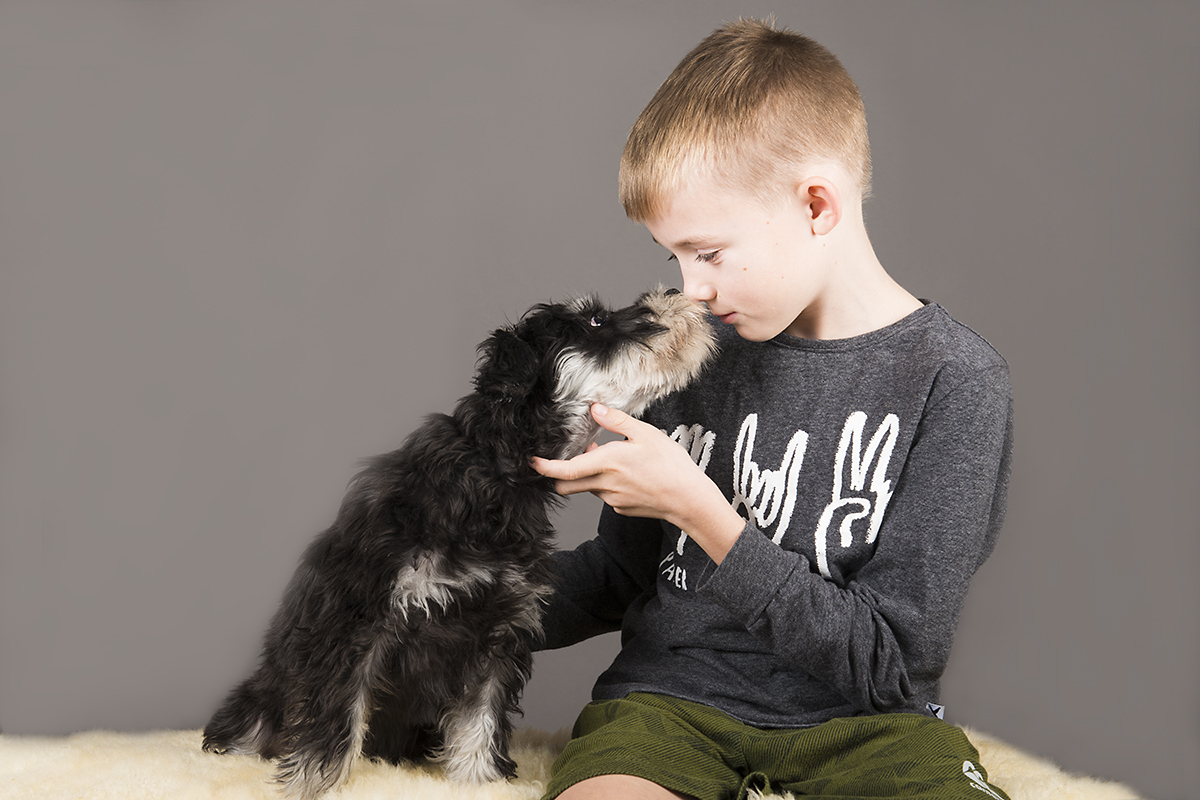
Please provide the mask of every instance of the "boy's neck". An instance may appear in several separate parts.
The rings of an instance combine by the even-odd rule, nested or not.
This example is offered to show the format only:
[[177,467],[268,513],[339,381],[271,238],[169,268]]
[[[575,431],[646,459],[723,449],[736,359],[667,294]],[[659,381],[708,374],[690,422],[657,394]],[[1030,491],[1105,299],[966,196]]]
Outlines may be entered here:
[[832,254],[826,285],[815,300],[804,310],[785,331],[791,335],[808,339],[843,339],[872,332],[897,322],[922,307],[922,303],[893,279],[886,271],[877,257],[867,235],[860,210],[847,214],[830,235],[829,250]]

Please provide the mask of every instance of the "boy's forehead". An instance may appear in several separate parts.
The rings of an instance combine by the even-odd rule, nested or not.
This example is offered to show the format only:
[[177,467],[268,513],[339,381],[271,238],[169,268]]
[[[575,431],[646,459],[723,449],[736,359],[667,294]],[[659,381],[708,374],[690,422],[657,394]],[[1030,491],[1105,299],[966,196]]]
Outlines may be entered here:
[[714,223],[708,221],[697,215],[689,216],[667,211],[652,219],[648,219],[644,223],[654,242],[668,249],[702,249],[715,243],[720,239],[720,233]]
[[708,181],[700,182],[692,181],[665,197],[659,213],[643,222],[655,242],[668,249],[699,249],[724,243],[732,227],[736,227],[748,212],[757,216],[762,210],[761,202],[749,193]]
[[662,197],[658,213],[643,222],[656,243],[668,248],[695,248],[712,242],[717,234],[718,224],[722,217],[722,209],[728,205],[728,189],[716,186],[713,182],[693,179],[683,183]]

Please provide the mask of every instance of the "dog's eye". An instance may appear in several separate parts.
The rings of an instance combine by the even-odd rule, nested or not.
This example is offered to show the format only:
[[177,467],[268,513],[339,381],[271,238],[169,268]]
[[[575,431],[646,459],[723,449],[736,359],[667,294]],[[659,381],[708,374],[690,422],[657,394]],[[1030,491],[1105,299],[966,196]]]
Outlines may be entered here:
[[590,317],[589,324],[593,327],[600,327],[604,322],[604,317],[599,314]]

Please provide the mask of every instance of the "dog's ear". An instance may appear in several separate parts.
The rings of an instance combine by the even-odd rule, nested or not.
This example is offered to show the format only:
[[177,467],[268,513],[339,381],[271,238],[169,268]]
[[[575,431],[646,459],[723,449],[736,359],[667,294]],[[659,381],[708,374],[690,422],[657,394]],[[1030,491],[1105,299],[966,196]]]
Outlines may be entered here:
[[490,338],[480,345],[480,360],[475,378],[476,390],[482,394],[506,400],[520,400],[529,395],[538,380],[541,365],[535,349],[515,332],[514,328],[509,327],[496,330]]

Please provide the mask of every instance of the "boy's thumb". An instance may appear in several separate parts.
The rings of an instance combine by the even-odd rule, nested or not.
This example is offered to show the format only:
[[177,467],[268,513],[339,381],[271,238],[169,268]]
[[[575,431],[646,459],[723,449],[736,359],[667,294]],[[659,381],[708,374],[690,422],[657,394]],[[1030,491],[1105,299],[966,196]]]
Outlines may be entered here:
[[629,417],[626,413],[618,409],[610,408],[601,403],[594,403],[591,407],[592,414],[594,418],[602,427],[611,432],[615,432],[620,433],[619,429]]

